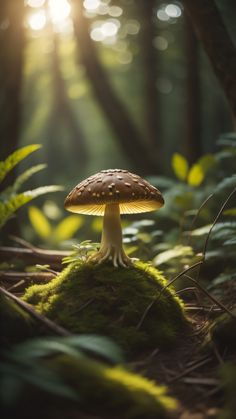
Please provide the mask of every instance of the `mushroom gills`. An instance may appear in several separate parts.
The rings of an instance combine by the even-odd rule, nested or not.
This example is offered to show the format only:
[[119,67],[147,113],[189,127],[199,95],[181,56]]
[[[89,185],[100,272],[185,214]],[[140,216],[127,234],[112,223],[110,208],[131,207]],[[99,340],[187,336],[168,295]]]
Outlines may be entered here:
[[132,260],[125,253],[122,244],[122,233],[120,217],[120,211],[118,203],[112,203],[105,206],[101,244],[100,250],[94,254],[90,256],[89,261],[99,263],[99,264],[107,260],[112,260],[114,266],[116,267],[120,266],[125,267],[132,266]]

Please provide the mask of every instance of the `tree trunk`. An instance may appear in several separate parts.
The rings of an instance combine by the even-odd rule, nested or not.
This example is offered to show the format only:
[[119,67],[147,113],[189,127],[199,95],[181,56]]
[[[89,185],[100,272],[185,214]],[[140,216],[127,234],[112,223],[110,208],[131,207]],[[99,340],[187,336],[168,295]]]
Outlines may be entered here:
[[198,42],[191,25],[188,16],[185,16],[185,40],[186,62],[187,77],[186,78],[186,127],[184,147],[186,157],[191,165],[202,155],[201,130],[201,107],[200,103],[201,97],[201,90],[199,74]]
[[[1,64],[0,71],[0,89],[1,93],[0,98],[0,133],[1,155],[1,160],[6,158],[10,154],[18,147],[19,143],[21,123],[21,99],[23,68],[23,57],[25,42],[25,34],[23,21],[24,19],[24,0],[2,0],[0,8],[0,21],[6,23],[6,28],[0,30],[0,60]],[[6,239],[11,234],[19,235],[19,226],[17,218],[13,218],[4,228],[1,233],[2,239]],[[12,184],[16,176],[15,170],[12,170],[0,185],[0,191]]]
[[21,110],[21,92],[22,84],[23,62],[23,54],[25,41],[23,21],[24,13],[24,0],[4,0],[1,6],[1,17],[6,21],[6,29],[2,29],[0,35],[0,59],[1,63],[0,76],[1,98],[0,105],[0,111],[1,115],[0,122],[1,150],[1,157],[5,158],[17,148],[20,134]]
[[89,25],[87,20],[83,14],[83,2],[73,0],[73,10],[75,35],[77,40],[80,57],[92,85],[96,97],[116,136],[123,151],[138,172],[142,174],[158,173],[158,167],[154,158],[147,148],[140,133],[133,122],[124,106],[114,90],[99,60],[94,43],[90,38],[89,31]]
[[236,49],[232,41],[221,16],[214,1],[212,0],[181,0],[195,28],[197,36],[201,41],[210,60],[214,71],[221,85],[228,100],[233,116],[235,128],[236,126]]
[[64,121],[68,129],[68,139],[71,143],[71,149],[74,157],[76,157],[78,164],[83,166],[86,164],[88,156],[85,142],[85,138],[81,128],[79,122],[74,113],[69,102],[65,86],[65,83],[62,76],[60,67],[59,48],[59,35],[56,33],[52,33],[53,40],[52,63],[53,89],[54,101],[53,108],[53,112],[55,112],[57,121]]
[[158,95],[156,84],[158,75],[157,60],[157,51],[154,47],[153,43],[155,35],[154,18],[154,13],[156,2],[155,0],[139,0],[140,8],[140,17],[142,22],[140,36],[140,44],[143,63],[144,85],[144,110],[147,139],[149,145],[152,152],[157,150],[159,157],[161,154],[161,131],[160,108],[160,101]]

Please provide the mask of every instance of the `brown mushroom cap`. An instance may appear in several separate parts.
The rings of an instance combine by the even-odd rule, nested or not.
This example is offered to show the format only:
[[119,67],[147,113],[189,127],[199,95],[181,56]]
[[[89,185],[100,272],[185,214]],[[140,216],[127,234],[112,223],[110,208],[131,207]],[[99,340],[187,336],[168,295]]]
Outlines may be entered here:
[[158,209],[163,206],[164,200],[159,190],[137,175],[121,169],[104,170],[88,178],[80,183],[70,192],[65,201],[65,208],[69,211],[82,214],[99,215],[103,215],[107,204],[119,204],[121,214],[140,213],[153,211]]

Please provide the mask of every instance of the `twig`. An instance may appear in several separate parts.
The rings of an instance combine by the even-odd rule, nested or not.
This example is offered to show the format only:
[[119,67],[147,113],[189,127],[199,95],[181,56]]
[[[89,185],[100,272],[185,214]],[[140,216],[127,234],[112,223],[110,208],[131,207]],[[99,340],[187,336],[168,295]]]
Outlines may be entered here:
[[80,306],[77,310],[72,313],[73,314],[77,314],[89,306],[95,299],[96,298],[92,298],[90,299]]
[[37,283],[40,282],[48,282],[54,278],[55,278],[55,274],[54,274],[47,272],[33,272],[27,273],[29,272],[20,272],[0,271],[0,280],[1,280],[9,282],[15,282],[19,280],[20,279],[22,279],[26,281],[33,281]]
[[236,315],[232,312],[223,304],[214,297],[207,291],[206,290],[203,286],[199,284],[199,282],[185,273],[184,276],[186,277],[198,287],[208,298],[218,306],[225,312],[226,312],[232,317],[235,319],[236,319]]
[[205,260],[206,252],[208,244],[212,230],[217,222],[224,209],[228,202],[231,198],[232,196],[236,191],[236,186],[231,192],[221,207],[208,233],[205,243],[203,251],[203,260]]
[[207,358],[197,364],[195,364],[192,366],[188,368],[187,368],[179,374],[178,375],[174,377],[169,380],[168,379],[168,384],[178,380],[183,377],[187,375],[189,373],[196,370],[197,369],[206,364],[213,360],[212,359],[211,357],[207,357]]
[[46,250],[38,248],[28,248],[12,247],[0,246],[0,261],[6,261],[14,259],[19,259],[31,264],[48,264],[54,269],[62,269],[62,259],[72,254],[70,251],[66,251]]
[[190,306],[186,305],[185,308],[186,311],[200,311],[207,312],[211,311],[216,312],[222,312],[222,311],[219,307],[215,308],[212,308],[214,309],[208,307],[202,306]]
[[17,289],[22,285],[24,286],[25,285],[25,281],[23,280],[21,280],[19,281],[15,284],[8,288],[8,291],[16,290]]
[[136,327],[137,330],[139,330],[142,324],[149,311],[152,307],[158,300],[166,289],[173,283],[187,272],[202,264],[204,262],[200,261],[189,267],[184,270],[172,279],[164,286],[156,297],[156,298],[152,300],[145,310],[141,318]]
[[1,293],[12,300],[32,317],[37,321],[45,326],[54,333],[60,336],[68,336],[72,334],[64,328],[58,325],[54,322],[43,315],[37,312],[28,304],[13,294],[1,287],[0,288],[0,293]]
[[215,379],[216,378],[198,377],[187,377],[180,380],[188,384],[196,384],[206,386],[214,386],[219,385],[219,380]]
[[10,235],[9,238],[16,243],[19,244],[25,248],[31,249],[32,251],[37,252],[37,248],[33,245],[27,241],[20,237],[14,235]]
[[208,201],[212,198],[214,194],[210,194],[204,201],[201,205],[197,211],[196,215],[195,215],[189,228],[190,232],[189,233],[188,240],[187,244],[190,245],[192,230],[195,223],[202,209]]

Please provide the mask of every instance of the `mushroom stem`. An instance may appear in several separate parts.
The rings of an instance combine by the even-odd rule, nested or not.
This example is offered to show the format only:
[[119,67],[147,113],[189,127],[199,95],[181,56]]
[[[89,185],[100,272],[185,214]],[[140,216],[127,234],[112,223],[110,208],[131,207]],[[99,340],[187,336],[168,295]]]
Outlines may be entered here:
[[125,253],[122,246],[122,232],[120,218],[120,213],[119,204],[113,203],[115,204],[107,204],[105,208],[103,223],[103,229],[100,250],[96,254],[91,256],[90,260],[100,263],[104,262],[105,260],[112,259],[113,265],[116,267],[121,266],[126,267],[132,265],[132,261]]

